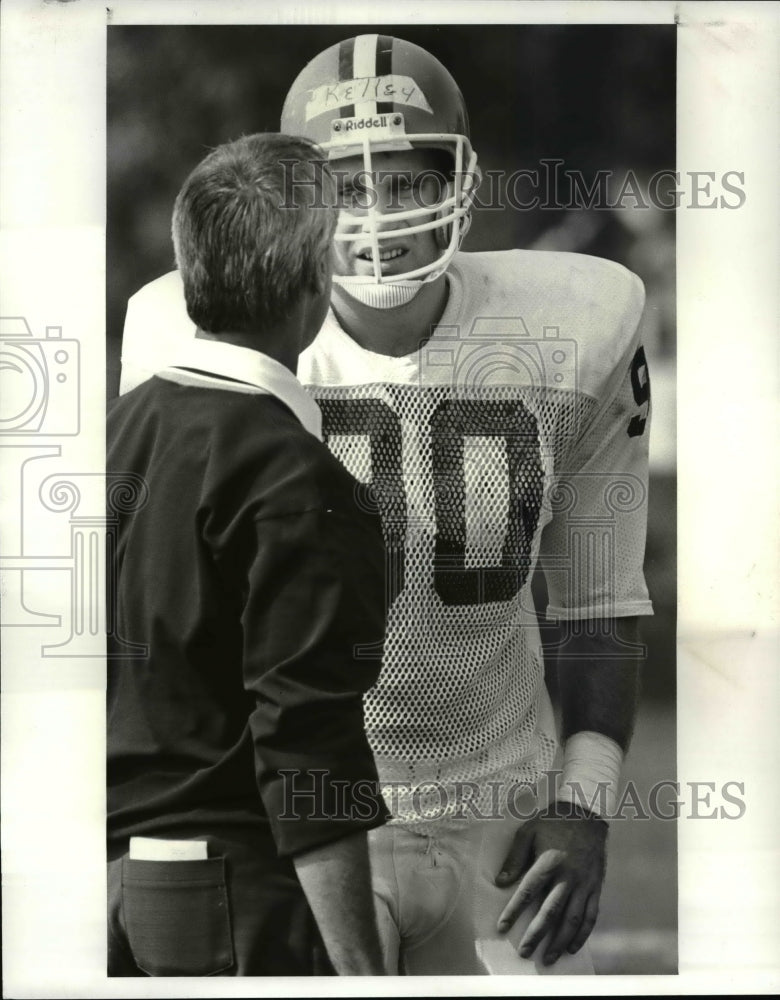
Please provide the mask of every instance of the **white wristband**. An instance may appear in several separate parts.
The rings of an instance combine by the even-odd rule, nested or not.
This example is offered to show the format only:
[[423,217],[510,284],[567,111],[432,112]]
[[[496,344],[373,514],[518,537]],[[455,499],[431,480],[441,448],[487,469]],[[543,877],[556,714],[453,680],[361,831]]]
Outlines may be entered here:
[[566,740],[561,780],[555,796],[556,800],[577,804],[602,818],[616,814],[618,802],[618,789],[623,758],[623,750],[615,741],[600,733],[592,731],[579,731]]

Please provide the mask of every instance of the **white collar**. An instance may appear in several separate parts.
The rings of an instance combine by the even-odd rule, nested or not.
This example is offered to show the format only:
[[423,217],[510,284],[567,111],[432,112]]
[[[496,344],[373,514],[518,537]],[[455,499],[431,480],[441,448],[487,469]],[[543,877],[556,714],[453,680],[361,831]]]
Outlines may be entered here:
[[[321,412],[316,402],[308,395],[295,375],[279,362],[256,350],[223,342],[194,338],[178,351],[174,363],[156,374],[160,377],[179,383],[206,386],[217,389],[242,392],[259,392],[275,396],[291,410],[307,431],[322,440],[322,423]],[[225,382],[224,378],[236,380],[232,383]]]

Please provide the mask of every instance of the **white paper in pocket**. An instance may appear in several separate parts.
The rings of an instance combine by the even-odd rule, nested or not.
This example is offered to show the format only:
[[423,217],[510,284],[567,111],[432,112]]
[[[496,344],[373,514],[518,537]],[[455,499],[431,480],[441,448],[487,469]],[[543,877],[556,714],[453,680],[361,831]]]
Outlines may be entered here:
[[207,841],[170,840],[135,836],[130,838],[129,855],[130,860],[163,861],[187,861],[208,859]]

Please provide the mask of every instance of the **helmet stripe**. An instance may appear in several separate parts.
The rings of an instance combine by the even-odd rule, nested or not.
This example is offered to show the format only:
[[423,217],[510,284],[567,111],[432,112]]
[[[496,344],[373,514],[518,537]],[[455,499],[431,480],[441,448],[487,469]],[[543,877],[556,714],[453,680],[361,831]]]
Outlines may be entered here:
[[[360,35],[355,39],[354,58],[354,76],[356,80],[373,78],[377,76],[377,44],[378,36],[373,34]],[[367,116],[376,114],[377,104],[376,100],[357,101],[354,108],[353,114],[357,116]]]
[[[343,41],[339,44],[339,81],[354,79],[353,66],[355,38],[351,38]],[[354,115],[354,104],[340,107],[339,117],[350,117]]]
[[[390,36],[378,35],[376,45],[376,75],[380,77],[392,74],[392,56],[393,38]],[[393,102],[378,102],[376,106],[376,112],[380,114],[385,113],[391,113],[393,110]]]
[[378,36],[371,34],[358,36],[355,40],[354,63],[354,77],[358,79],[377,75],[376,51]]

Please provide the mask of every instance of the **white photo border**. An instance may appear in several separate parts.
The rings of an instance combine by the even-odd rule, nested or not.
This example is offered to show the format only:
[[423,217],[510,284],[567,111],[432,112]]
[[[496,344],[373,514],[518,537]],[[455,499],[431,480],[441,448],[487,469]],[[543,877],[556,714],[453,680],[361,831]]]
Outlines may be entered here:
[[[428,980],[167,980],[107,980],[105,971],[104,714],[105,668],[101,658],[99,616],[85,626],[85,645],[58,659],[42,657],[39,629],[14,627],[15,610],[64,607],[71,579],[63,566],[75,529],[89,546],[99,536],[104,455],[106,148],[106,23],[369,23],[422,21],[417,3],[279,5],[261,2],[5,0],[0,15],[0,107],[2,114],[0,316],[24,318],[46,364],[60,347],[68,357],[65,387],[47,412],[44,437],[7,439],[0,448],[3,483],[3,686],[2,725],[4,992],[9,997],[237,996],[356,995],[501,995],[514,990],[501,978],[444,977]],[[777,479],[778,353],[778,52],[780,9],[777,3],[458,3],[429,0],[422,13],[427,23],[678,23],[678,170],[744,173],[745,204],[737,211],[678,209],[678,472],[679,478],[678,781],[743,782],[747,813],[737,822],[679,821],[679,975],[668,977],[537,978],[535,995],[721,993],[772,992],[780,983],[777,947],[780,925],[776,799],[778,674]],[[67,538],[42,519],[24,490],[26,462],[47,456],[56,475],[34,502],[74,512]],[[42,586],[27,575],[23,594],[17,556],[51,567]],[[32,517],[22,538],[13,518]],[[80,377],[77,412],[68,393]]]

